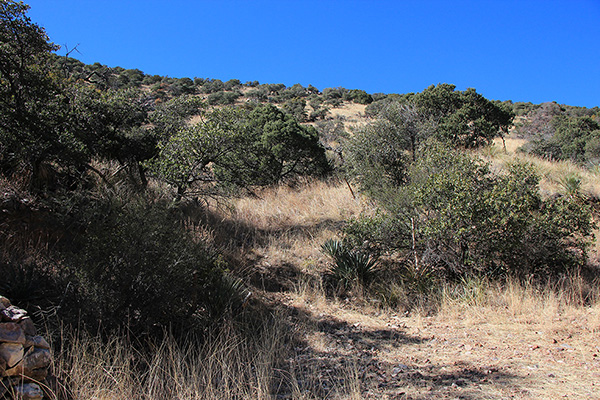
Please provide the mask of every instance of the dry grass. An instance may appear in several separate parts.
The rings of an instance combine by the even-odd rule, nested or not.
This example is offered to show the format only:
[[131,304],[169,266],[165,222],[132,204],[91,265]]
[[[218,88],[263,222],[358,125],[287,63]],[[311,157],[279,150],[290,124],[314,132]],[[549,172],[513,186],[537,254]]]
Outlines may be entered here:
[[506,152],[504,151],[502,141],[497,139],[491,147],[479,151],[479,154],[492,163],[496,168],[501,168],[508,163],[517,161],[526,162],[534,165],[541,177],[540,185],[540,189],[543,195],[548,196],[558,193],[564,193],[564,182],[566,178],[574,177],[580,180],[582,193],[596,198],[600,198],[600,173],[577,165],[569,161],[552,161],[516,151],[520,147],[527,142],[523,139],[507,137],[506,142]]
[[361,104],[350,102],[344,102],[338,107],[332,108],[330,111],[333,117],[340,117],[346,120],[353,122],[358,122],[362,123],[365,122],[364,117],[366,106]]
[[600,291],[597,284],[591,285],[578,275],[554,284],[543,287],[512,281],[503,284],[480,280],[467,281],[460,285],[445,288],[440,297],[439,311],[433,315],[424,314],[402,315],[391,309],[383,309],[324,298],[315,290],[304,290],[285,297],[288,304],[299,309],[312,324],[305,324],[307,340],[314,351],[324,354],[322,364],[328,366],[350,359],[355,360],[360,383],[360,398],[446,399],[452,398],[487,399],[507,398],[528,399],[556,399],[567,393],[575,398],[600,398],[596,393],[600,377],[598,370],[600,366]]
[[446,354],[437,354],[441,363],[460,362],[466,365],[482,365],[511,376],[511,382],[500,382],[490,386],[503,397],[510,393],[517,398],[538,398],[551,399],[560,398],[567,394],[575,398],[599,398],[596,387],[600,382],[597,369],[600,365],[598,342],[600,338],[600,293],[597,284],[592,285],[576,275],[559,283],[540,287],[513,281],[502,285],[482,281],[472,283],[457,296],[452,294],[444,296],[441,312],[424,323],[422,330],[436,336],[436,343],[443,344]]
[[[460,290],[446,290],[442,298],[441,311],[435,315],[398,315],[392,310],[383,310],[325,298],[318,291],[291,292],[279,300],[295,312],[276,315],[263,331],[250,336],[241,333],[230,326],[200,340],[190,340],[181,345],[168,338],[146,355],[133,351],[125,337],[118,337],[106,343],[97,338],[81,335],[66,340],[70,347],[57,354],[56,367],[74,398],[97,399],[321,399],[435,399],[454,398],[487,399],[511,398],[522,399],[555,399],[567,394],[575,398],[598,398],[600,338],[600,306],[597,286],[585,302],[581,294],[589,289],[582,279],[575,277],[564,282],[561,288],[549,285],[543,288],[512,282],[502,285],[481,280],[468,283]],[[296,332],[298,341],[288,340]]]
[[[222,328],[201,338],[191,338],[180,344],[170,337],[144,351],[135,351],[126,335],[116,336],[108,341],[83,333],[67,335],[61,339],[66,346],[56,357],[54,368],[60,381],[54,399],[121,399],[125,400],[139,398],[154,400],[273,399],[277,398],[296,399],[318,399],[324,388],[307,386],[307,371],[297,368],[293,361],[294,349],[290,340],[293,333],[284,315],[274,317],[267,327],[254,335],[240,332],[230,325]],[[338,384],[327,388],[327,399],[358,398],[356,392],[359,384],[351,367],[338,371],[345,376]]]
[[[245,272],[288,284],[268,290],[253,280],[255,296],[272,305],[274,314],[264,330],[248,335],[228,326],[213,334],[181,344],[168,339],[146,353],[135,352],[124,335],[107,342],[85,335],[75,335],[64,342],[69,346],[55,356],[58,375],[69,378],[64,382],[76,399],[298,399],[502,399],[554,399],[563,397],[600,399],[600,288],[577,275],[543,287],[514,281],[502,283],[474,279],[436,291],[436,313],[428,306],[408,314],[401,309],[383,307],[363,296],[348,299],[327,297],[320,278],[327,261],[319,249],[325,240],[336,237],[345,220],[370,208],[364,198],[354,199],[345,182],[312,182],[303,183],[294,188],[284,186],[262,190],[257,197],[236,198],[228,207],[211,208],[213,223],[211,229],[199,233],[230,249],[245,265]],[[586,195],[600,195],[599,176],[569,163],[552,163],[514,152],[521,142],[508,138],[506,154],[498,145],[479,152],[497,168],[517,159],[532,162],[543,176],[542,187],[547,196],[561,191],[559,176],[578,175]],[[402,286],[395,286],[401,298]]]
[[328,239],[336,236],[345,220],[360,213],[366,205],[362,198],[354,198],[345,182],[329,182],[315,181],[305,183],[295,187],[281,186],[264,190],[258,193],[258,197],[248,197],[236,200],[230,209],[221,210],[221,218],[235,226],[235,230],[250,229],[245,245],[245,256],[260,260],[263,266],[268,268],[284,265],[291,265],[304,272],[310,273],[323,264],[323,256],[320,251],[321,245]]
[[235,212],[233,217],[241,221],[252,224],[262,229],[281,228],[298,225],[312,225],[325,221],[341,220],[361,210],[361,201],[353,198],[345,182],[337,182],[331,183],[319,181],[314,181],[296,187],[282,186],[266,189],[259,193],[257,198],[249,197],[237,200],[234,204]]

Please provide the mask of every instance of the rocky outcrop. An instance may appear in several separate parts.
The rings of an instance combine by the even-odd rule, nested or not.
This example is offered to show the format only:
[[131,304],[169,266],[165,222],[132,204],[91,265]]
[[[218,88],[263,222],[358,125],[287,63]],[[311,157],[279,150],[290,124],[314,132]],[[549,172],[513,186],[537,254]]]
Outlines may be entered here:
[[8,299],[0,295],[0,398],[10,398],[28,400],[41,400],[44,395],[42,388],[46,379],[51,362],[50,346],[42,336],[37,335],[36,329],[27,312],[12,305]]

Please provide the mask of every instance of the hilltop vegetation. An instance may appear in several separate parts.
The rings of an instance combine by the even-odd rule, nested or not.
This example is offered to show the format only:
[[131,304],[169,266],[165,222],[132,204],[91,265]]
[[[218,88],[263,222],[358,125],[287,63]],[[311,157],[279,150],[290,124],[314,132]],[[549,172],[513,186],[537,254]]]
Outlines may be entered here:
[[[505,289],[521,284],[534,291],[573,293],[579,307],[596,304],[598,261],[589,257],[598,210],[598,192],[584,190],[579,174],[563,177],[561,191],[540,191],[540,182],[549,177],[534,164],[538,160],[569,162],[597,178],[600,155],[600,110],[557,105],[490,101],[473,89],[461,91],[451,84],[433,85],[416,94],[371,94],[359,89],[305,87],[201,78],[170,78],[99,64],[87,65],[67,56],[60,56],[42,28],[28,20],[26,4],[5,1],[0,4],[0,178],[2,220],[0,224],[0,293],[33,310],[56,338],[56,348],[69,348],[58,328],[64,325],[92,354],[122,332],[145,339],[131,345],[141,354],[135,367],[151,378],[137,384],[162,394],[169,392],[157,382],[190,377],[152,375],[165,351],[184,352],[186,345],[204,346],[185,355],[187,364],[208,371],[212,366],[195,362],[209,354],[231,370],[207,374],[194,390],[222,393],[219,381],[235,387],[237,396],[272,398],[280,392],[295,398],[315,398],[364,392],[356,377],[323,390],[301,381],[312,374],[302,365],[284,365],[284,359],[301,359],[312,351],[298,336],[312,318],[287,310],[306,296],[342,309],[341,298],[357,312],[434,314],[463,295],[473,301],[506,296]],[[506,152],[506,139],[517,137],[525,144],[507,163],[493,153]],[[224,331],[234,339],[234,356],[220,353]],[[62,372],[78,366],[79,348],[61,363]],[[334,112],[351,106],[363,111],[348,118]],[[581,284],[578,290],[565,284],[572,280]],[[171,347],[156,347],[164,338]],[[90,340],[90,331],[101,336]]]

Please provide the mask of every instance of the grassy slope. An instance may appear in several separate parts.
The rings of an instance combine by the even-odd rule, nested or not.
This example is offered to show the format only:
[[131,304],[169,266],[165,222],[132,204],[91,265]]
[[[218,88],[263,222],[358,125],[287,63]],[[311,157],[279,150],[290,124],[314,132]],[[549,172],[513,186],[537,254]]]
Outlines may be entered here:
[[[324,240],[336,234],[336,229],[348,216],[356,215],[369,206],[364,200],[354,200],[344,184],[326,185],[320,183],[308,185],[300,190],[279,189],[265,193],[261,199],[241,199],[236,205],[236,213],[232,218],[260,228],[264,237],[252,247],[256,265],[265,270],[295,270],[290,283],[281,293],[263,295],[274,296],[298,315],[294,320],[307,346],[296,353],[295,360],[299,369],[314,371],[319,378],[312,381],[310,393],[323,393],[323,386],[342,397],[363,398],[557,398],[567,394],[575,398],[598,398],[600,355],[600,304],[597,289],[575,276],[560,289],[548,287],[544,290],[513,284],[501,287],[484,282],[473,282],[467,291],[454,292],[449,289],[442,297],[440,311],[434,315],[402,315],[399,311],[376,308],[367,302],[325,298],[316,278],[327,262],[317,248]],[[560,193],[565,177],[575,176],[581,179],[581,190],[586,195],[600,197],[599,175],[566,162],[555,163],[516,153],[520,140],[508,137],[505,152],[500,142],[478,153],[498,168],[516,160],[533,163],[542,177],[541,190],[546,195]],[[356,124],[364,123],[364,118],[349,106],[331,111]],[[590,261],[598,264],[598,248]],[[591,293],[588,303],[581,296]]]
[[[252,287],[254,301],[271,304],[272,314],[264,329],[249,338],[229,326],[201,348],[196,348],[192,339],[188,349],[166,342],[147,363],[152,366],[148,375],[138,376],[131,363],[141,355],[133,354],[122,337],[107,345],[87,336],[71,340],[72,348],[57,354],[56,369],[59,375],[70,377],[74,398],[125,399],[144,397],[150,399],[308,398],[439,399],[450,398],[483,399],[517,398],[521,399],[600,398],[600,293],[577,276],[564,283],[563,291],[556,288],[536,289],[512,283],[502,287],[483,282],[470,282],[464,290],[448,289],[440,295],[438,311],[432,315],[426,310],[405,314],[403,310],[381,308],[361,296],[351,299],[325,297],[319,276],[326,268],[327,260],[318,248],[325,240],[335,236],[346,219],[370,208],[367,200],[353,198],[345,183],[307,182],[293,189],[285,187],[263,190],[258,197],[237,199],[229,208],[211,208],[212,230],[197,232],[221,244],[243,266],[239,272]],[[516,154],[517,139],[508,138],[506,154],[499,144],[479,152],[498,168],[514,158],[523,158],[537,165],[543,177],[542,190],[549,195],[561,190],[561,177],[576,174],[582,179],[582,188],[585,193],[600,197],[599,176],[567,163],[552,163]],[[346,105],[331,111],[333,116],[340,115],[351,124],[364,123],[364,106]],[[585,301],[581,293],[591,293]]]
[[[203,348],[181,348],[167,342],[150,362],[153,367],[148,377],[137,377],[129,365],[130,350],[118,339],[106,348],[86,339],[74,341],[76,362],[64,363],[68,375],[78,377],[73,386],[79,398],[132,398],[147,394],[149,398],[224,399],[233,397],[265,399],[277,398],[426,399],[462,398],[473,399],[556,399],[566,394],[571,398],[597,398],[600,381],[600,304],[597,290],[575,276],[560,292],[550,287],[543,290],[512,284],[502,287],[484,282],[471,282],[465,290],[448,289],[442,296],[438,313],[417,312],[408,315],[399,310],[380,308],[359,297],[350,301],[326,297],[319,283],[319,272],[323,271],[326,261],[318,248],[324,240],[335,235],[342,221],[369,206],[363,201],[353,199],[345,184],[308,183],[296,189],[283,188],[264,190],[258,198],[238,199],[232,208],[218,210],[223,231],[212,231],[223,238],[245,237],[246,248],[235,255],[246,261],[243,274],[255,284],[254,299],[271,304],[275,314],[267,329],[248,339],[231,329],[214,338]],[[592,292],[586,305],[581,293]],[[270,396],[274,390],[280,397]]]

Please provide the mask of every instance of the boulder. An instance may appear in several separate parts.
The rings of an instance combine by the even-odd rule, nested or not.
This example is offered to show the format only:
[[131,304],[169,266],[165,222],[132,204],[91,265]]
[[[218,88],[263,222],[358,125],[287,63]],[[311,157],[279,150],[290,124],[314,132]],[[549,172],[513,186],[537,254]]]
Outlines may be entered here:
[[39,382],[43,382],[48,376],[49,372],[49,368],[39,368],[41,369],[37,369],[28,371],[26,370],[24,371],[27,376],[23,379],[25,380],[29,380],[35,382],[33,383]]
[[16,391],[17,398],[24,400],[40,400],[43,398],[44,394],[39,385],[32,383],[28,383],[26,384],[18,385],[14,387],[15,393]]
[[34,348],[33,347],[33,351],[27,353],[24,357],[24,368],[27,376],[27,371],[31,371],[39,369],[46,368],[51,364],[51,358],[50,351],[46,349]]
[[37,331],[34,324],[30,318],[29,317],[25,317],[20,320],[19,324],[25,335],[35,336],[37,333]]
[[8,377],[16,377],[20,380],[23,380],[24,371],[23,364],[23,360],[21,360],[14,366],[10,368],[7,368],[5,372]]
[[26,311],[19,308],[11,305],[0,311],[0,319],[5,322],[18,322],[24,318],[25,318],[27,314]]
[[31,336],[25,335],[26,340],[24,346],[27,349],[31,348],[29,347],[34,347],[44,349],[50,349],[50,346],[46,340],[41,336]]
[[7,307],[11,306],[11,304],[9,300],[5,297],[0,295],[0,310],[6,309]]
[[16,343],[0,343],[0,355],[6,362],[7,366],[7,370],[13,367],[23,360],[24,354],[24,349],[22,344]]
[[24,332],[18,324],[11,322],[5,323],[0,323],[0,343],[12,343],[25,344],[26,340]]

